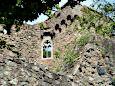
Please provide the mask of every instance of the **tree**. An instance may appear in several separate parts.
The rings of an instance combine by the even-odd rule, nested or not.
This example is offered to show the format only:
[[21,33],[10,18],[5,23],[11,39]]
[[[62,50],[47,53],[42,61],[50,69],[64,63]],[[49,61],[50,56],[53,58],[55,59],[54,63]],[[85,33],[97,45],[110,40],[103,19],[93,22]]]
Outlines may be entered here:
[[32,20],[37,18],[41,13],[45,13],[47,10],[52,9],[52,7],[59,3],[60,0],[51,0],[53,1],[47,0],[41,0],[43,1],[39,0],[11,0],[13,1],[9,0],[0,0],[0,22],[1,24],[5,24],[6,26],[3,28],[7,29],[9,35],[10,33],[10,29],[13,24],[19,25],[23,24],[23,21],[28,21],[28,20],[32,21]]
[[[10,29],[13,24],[20,25],[24,24],[23,23],[23,21],[27,21],[29,20],[31,21],[35,19],[42,13],[48,15],[50,14],[47,12],[51,12],[50,13],[52,12],[48,10],[52,10],[52,7],[56,7],[57,3],[58,5],[61,0],[0,0],[0,22],[1,24],[5,24],[6,26],[5,25],[4,29],[5,27],[10,35]],[[73,2],[77,1],[75,0],[68,0],[68,4],[71,4],[72,6],[72,2],[74,4]],[[82,1],[84,0],[80,0],[78,1]]]
[[61,1],[59,0],[51,0],[53,1],[49,0],[11,0],[13,1],[9,0],[0,0],[0,22],[1,24],[5,24],[6,26],[3,28],[7,29],[7,30],[10,35],[10,29],[13,24],[19,25],[23,24],[23,21],[28,21],[28,20],[32,21],[32,20],[37,18],[41,13],[45,13],[44,14],[48,11],[46,10],[51,10],[52,8],[53,7]]
[[110,1],[102,0],[93,0],[93,4],[91,6],[95,9],[100,12],[105,16],[109,16],[114,22],[115,20],[115,2],[113,3],[108,2]]

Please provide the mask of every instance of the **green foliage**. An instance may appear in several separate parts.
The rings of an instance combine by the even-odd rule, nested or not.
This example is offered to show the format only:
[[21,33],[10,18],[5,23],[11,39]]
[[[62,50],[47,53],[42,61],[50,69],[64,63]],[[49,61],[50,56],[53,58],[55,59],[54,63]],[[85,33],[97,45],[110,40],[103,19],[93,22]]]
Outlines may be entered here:
[[44,23],[42,22],[43,23],[39,23],[40,29],[44,29],[45,27]]
[[60,9],[59,4],[56,4],[55,6],[57,10],[60,10],[61,8]]
[[115,9],[114,11],[115,7],[115,2],[111,3],[110,4],[109,0],[108,1],[106,0],[101,1],[103,0],[94,0],[92,4],[92,8],[95,8],[96,10],[101,12],[104,16],[108,16],[112,18],[111,19],[115,20]]
[[92,10],[89,8],[82,8],[81,11],[83,12],[83,16],[79,18],[79,21],[82,28],[85,29],[83,28],[89,29],[91,27],[95,27],[95,23],[100,19],[100,15],[93,10]]
[[[29,20],[31,21],[37,18],[41,13],[45,14],[49,16],[52,16],[51,13],[52,8],[55,7],[58,9],[60,9],[58,4],[60,4],[58,3],[62,0],[28,0],[30,1],[26,0],[11,0],[13,1],[7,0],[2,0],[4,1],[0,1],[0,23],[8,25],[17,24],[21,25],[22,23],[23,25],[23,21],[27,21]],[[74,0],[70,0],[66,3],[69,5],[74,5],[73,1],[74,2],[75,2]],[[78,0],[81,1],[85,1],[83,0]]]
[[45,14],[49,17],[51,18],[53,16],[52,11],[51,9],[48,9]]
[[61,50],[59,49],[57,49],[54,54],[56,58],[60,58],[61,54]]
[[96,28],[96,32],[104,36],[108,34],[109,35],[112,31],[112,27],[110,26],[104,26],[106,27],[99,25],[101,26],[97,26]]
[[113,77],[112,80],[112,85],[115,86],[115,77]]
[[110,25],[113,27],[115,27],[115,22],[114,22]]
[[80,20],[80,17],[78,16],[74,17],[78,20]]
[[76,59],[77,58],[79,57],[79,53],[74,52],[74,51],[69,49],[69,50],[65,52],[64,59],[65,63],[69,65],[72,65],[73,63]]
[[44,30],[42,29],[49,28],[46,24],[47,23],[42,22],[37,25],[41,28],[40,29]]
[[81,36],[77,41],[78,46],[82,46],[86,45],[89,41],[90,36],[87,34],[88,35]]
[[[90,27],[94,27],[96,32],[104,36],[106,35],[110,36],[111,30],[112,32],[112,27],[111,26],[113,25],[102,25],[102,24],[97,26],[94,24],[98,22],[96,21],[104,21],[104,20],[105,18],[103,16],[102,17],[100,13],[96,12],[95,11],[90,9],[91,8],[82,8],[81,10],[84,14],[83,13],[84,16],[79,19],[81,27],[84,28],[88,27],[86,28],[89,29]],[[109,22],[107,21],[105,21],[105,22]],[[100,14],[100,15],[99,16],[99,14]],[[106,20],[107,20],[108,19],[106,19]]]
[[59,72],[63,69],[59,66],[57,66],[55,70],[57,72]]
[[24,20],[25,21],[31,20],[29,21],[31,21],[37,18],[41,13],[45,14],[48,10],[48,13],[50,8],[52,11],[52,7],[55,7],[56,4],[59,4],[60,0],[51,0],[53,1],[45,0],[33,0],[35,1],[31,0],[30,1],[24,0],[11,0],[13,1],[7,0],[3,0],[5,1],[0,1],[0,23],[8,25],[17,24],[22,24]]

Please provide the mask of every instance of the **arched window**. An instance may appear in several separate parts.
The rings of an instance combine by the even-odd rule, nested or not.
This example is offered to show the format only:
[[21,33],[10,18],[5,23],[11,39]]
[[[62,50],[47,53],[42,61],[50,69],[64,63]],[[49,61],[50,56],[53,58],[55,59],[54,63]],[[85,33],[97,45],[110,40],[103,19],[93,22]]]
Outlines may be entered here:
[[52,58],[53,52],[53,50],[52,41],[47,39],[43,41],[42,46],[42,58],[44,59],[47,58],[45,59],[49,58]]

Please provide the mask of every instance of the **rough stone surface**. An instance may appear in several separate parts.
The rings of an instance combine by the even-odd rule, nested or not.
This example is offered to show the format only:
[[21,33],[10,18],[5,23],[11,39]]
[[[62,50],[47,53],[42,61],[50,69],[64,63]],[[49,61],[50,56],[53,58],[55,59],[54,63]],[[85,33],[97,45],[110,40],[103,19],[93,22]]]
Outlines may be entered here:
[[[106,68],[108,64],[105,64],[105,62],[102,56],[101,57],[101,53],[97,47],[93,44],[88,44],[84,47],[84,51],[83,49],[82,54],[80,59],[79,62],[78,60],[79,64],[77,62],[73,70],[73,73],[71,75],[76,81],[77,84],[73,83],[73,86],[113,86],[111,80],[112,77],[115,76],[115,75],[112,75],[108,73]],[[114,71],[115,70],[111,71],[114,72]],[[109,60],[108,62],[110,62]]]
[[45,70],[45,69],[41,67],[43,66],[36,65],[33,63],[29,63],[26,61],[19,59],[18,58],[18,63],[16,57],[15,59],[4,59],[1,61],[0,62],[0,86],[71,86],[71,82],[70,78],[64,75],[56,74],[52,72],[48,71],[50,70]]
[[[56,13],[54,17],[45,21],[46,24],[49,28],[48,32],[53,30],[56,34],[54,40],[53,38],[54,53],[59,47],[61,54],[60,58],[55,58],[55,54],[53,60],[47,60],[47,63],[45,60],[41,60],[41,43],[42,39],[40,38],[41,32],[41,31],[38,25],[30,26],[32,25],[24,25],[19,32],[15,32],[16,28],[12,29],[12,31],[11,35],[4,35],[0,33],[0,42],[2,41],[1,40],[5,40],[7,44],[2,44],[0,47],[5,47],[1,49],[0,50],[0,86],[112,86],[112,78],[115,77],[115,61],[111,58],[114,57],[115,51],[115,43],[114,39],[110,39],[109,41],[109,38],[106,39],[102,36],[97,35],[94,27],[88,28],[87,27],[88,24],[84,24],[85,26],[85,30],[83,30],[83,28],[78,20],[76,20],[72,22],[67,20],[67,15],[71,15],[72,18],[76,15],[80,16],[84,14],[79,10],[83,7],[80,4],[73,8],[73,9],[68,6],[61,10],[61,12]],[[66,71],[61,71],[58,73],[56,73],[49,71],[49,67],[53,66],[55,68],[59,68],[64,65],[63,59],[65,50],[67,46],[72,46],[71,50],[72,49],[74,48],[75,52],[80,52],[79,59],[75,60],[75,61],[72,67],[67,69]],[[91,34],[91,37],[88,43],[81,47],[78,47],[76,41],[78,39],[85,34]],[[59,24],[60,28],[62,29],[61,31],[55,30],[55,24]],[[51,64],[49,66],[45,66],[41,65],[41,61],[42,62]],[[62,20],[65,20],[66,24],[64,25],[60,24]],[[98,26],[98,24],[103,24],[103,22],[96,21],[96,25]],[[57,14],[60,13],[60,16],[56,17]],[[64,68],[66,69],[65,65]]]

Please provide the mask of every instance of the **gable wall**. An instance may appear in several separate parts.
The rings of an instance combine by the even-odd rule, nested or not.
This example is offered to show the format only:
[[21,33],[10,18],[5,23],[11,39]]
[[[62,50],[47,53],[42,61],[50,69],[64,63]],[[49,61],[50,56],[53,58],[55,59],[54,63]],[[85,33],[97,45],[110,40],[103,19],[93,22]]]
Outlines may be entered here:
[[[14,46],[16,47],[12,50],[18,51],[21,55],[20,58],[22,57],[27,59],[31,62],[35,62],[40,63],[42,62],[41,57],[41,45],[42,39],[40,37],[40,29],[38,25],[30,26],[32,25],[27,25],[25,24],[19,32],[15,32],[15,27],[12,31],[13,33],[9,36],[3,35],[3,39],[5,39],[7,43],[12,44],[16,45]],[[57,18],[54,17],[46,21],[47,22],[47,26],[50,27],[51,31],[53,29],[56,35],[54,39],[53,37],[53,42],[54,52],[59,48],[63,51],[65,46],[73,41],[75,36],[74,35],[72,31],[69,32],[69,25],[72,23],[69,21],[67,21],[67,15],[71,15],[73,17],[75,15],[79,15],[79,16],[81,15],[80,10],[79,8],[78,10],[78,7],[81,8],[81,6],[77,6],[73,9],[68,6],[66,7],[65,8],[61,10],[61,15]],[[12,52],[9,51],[8,52],[4,52],[3,58],[7,56],[8,57],[8,56],[12,57],[16,56],[12,53],[13,54],[8,54]],[[58,24],[59,24],[61,29],[63,30],[60,32],[55,30],[55,25]],[[67,28],[65,25],[60,25],[60,23],[63,18],[66,22],[67,24]],[[55,16],[57,14],[56,12]],[[6,56],[4,56],[5,54]]]

